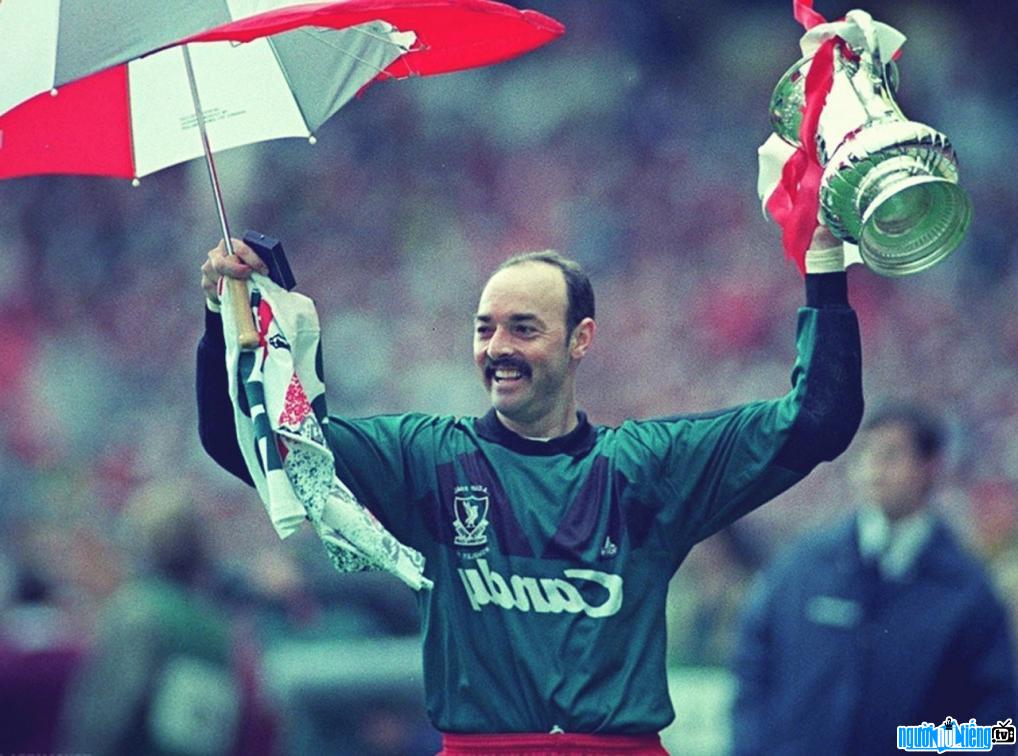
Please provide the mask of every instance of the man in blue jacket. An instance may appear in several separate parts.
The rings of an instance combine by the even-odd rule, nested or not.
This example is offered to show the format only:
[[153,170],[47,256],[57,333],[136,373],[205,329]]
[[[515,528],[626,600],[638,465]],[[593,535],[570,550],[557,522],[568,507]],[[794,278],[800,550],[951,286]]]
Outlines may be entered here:
[[868,416],[859,435],[854,474],[864,503],[855,513],[830,529],[804,538],[765,574],[751,595],[744,618],[734,669],[739,683],[734,709],[734,751],[739,754],[897,753],[897,726],[942,724],[948,717],[989,727],[1018,713],[1012,654],[1005,611],[993,593],[986,574],[930,506],[943,438],[938,424],[918,406],[888,403]]

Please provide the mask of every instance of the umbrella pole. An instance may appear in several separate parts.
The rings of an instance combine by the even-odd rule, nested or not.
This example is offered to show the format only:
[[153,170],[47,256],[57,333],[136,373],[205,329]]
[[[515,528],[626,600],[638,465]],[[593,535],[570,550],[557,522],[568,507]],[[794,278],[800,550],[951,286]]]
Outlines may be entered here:
[[[204,114],[198,93],[188,46],[186,44],[181,47],[203,150],[220,223],[222,236],[227,254],[233,254],[233,245],[219,183],[208,138]],[[238,331],[238,340],[242,349],[255,349],[259,343],[259,336],[254,323],[250,305],[250,296],[247,282],[243,280],[227,277],[225,284],[230,289],[233,312]]]

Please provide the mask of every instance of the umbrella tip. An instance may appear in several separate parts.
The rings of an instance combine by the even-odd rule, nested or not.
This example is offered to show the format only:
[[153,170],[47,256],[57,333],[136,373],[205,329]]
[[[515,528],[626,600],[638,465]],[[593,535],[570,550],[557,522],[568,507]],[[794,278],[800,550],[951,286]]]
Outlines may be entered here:
[[56,97],[58,94],[58,89],[54,87],[52,88],[51,88],[49,93],[52,97]]
[[315,135],[309,135],[308,140],[309,144],[314,145],[317,143],[317,139]]
[[136,177],[132,179],[131,183],[133,187],[139,187],[140,185],[140,179]]

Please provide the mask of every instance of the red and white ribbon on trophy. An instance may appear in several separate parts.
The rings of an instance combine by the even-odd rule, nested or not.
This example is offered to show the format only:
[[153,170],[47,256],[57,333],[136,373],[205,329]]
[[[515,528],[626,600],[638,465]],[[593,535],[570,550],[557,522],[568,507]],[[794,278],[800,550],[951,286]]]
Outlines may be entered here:
[[[879,49],[884,60],[897,59],[906,37],[892,27],[874,21],[864,11],[852,10],[840,21],[830,22],[813,9],[813,0],[793,0],[793,16],[807,31],[800,40],[802,55],[812,59],[804,84],[805,99],[797,148],[773,134],[758,150],[759,165],[758,190],[765,211],[781,229],[783,246],[788,257],[794,262],[801,273],[805,274],[805,253],[818,223],[819,191],[824,168],[818,158],[816,137],[819,123],[833,83],[835,49],[839,48],[850,56],[852,48]],[[846,262],[860,261],[853,245],[846,245]]]

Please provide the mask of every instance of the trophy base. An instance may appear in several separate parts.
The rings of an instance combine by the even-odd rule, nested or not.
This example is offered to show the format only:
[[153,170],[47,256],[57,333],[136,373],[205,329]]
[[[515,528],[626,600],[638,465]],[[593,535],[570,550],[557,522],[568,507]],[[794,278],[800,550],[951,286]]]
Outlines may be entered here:
[[863,216],[859,245],[859,254],[865,264],[876,273],[892,277],[909,275],[923,271],[941,262],[960,245],[971,222],[972,209],[967,195],[958,184],[940,177],[918,175],[897,181],[878,194],[868,206]]
[[826,166],[821,182],[820,196],[823,220],[839,238],[859,245],[859,253],[864,263],[878,274],[889,276],[904,276],[925,270],[943,259],[959,246],[971,221],[971,205],[967,195],[957,182],[957,170],[953,150],[945,135],[921,124],[904,120],[874,125],[844,140]]

